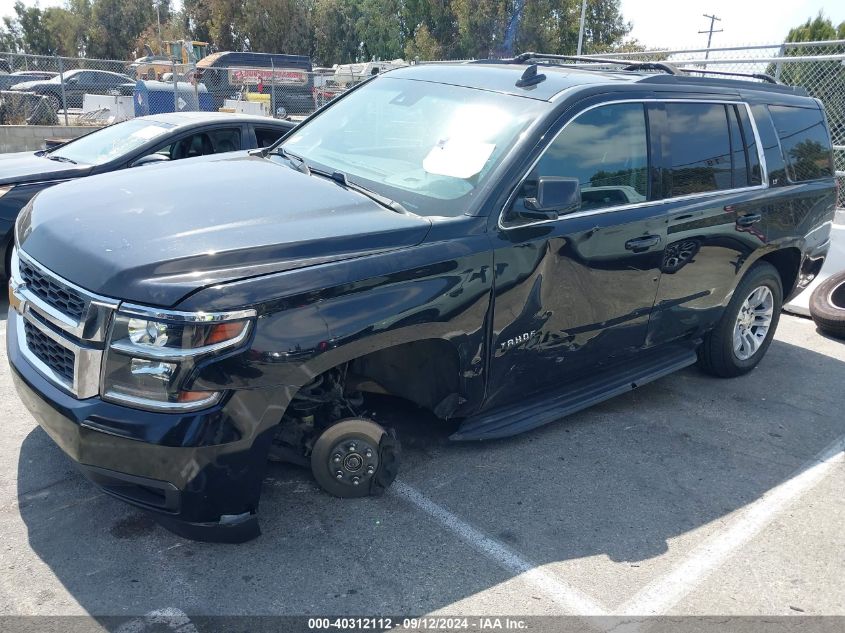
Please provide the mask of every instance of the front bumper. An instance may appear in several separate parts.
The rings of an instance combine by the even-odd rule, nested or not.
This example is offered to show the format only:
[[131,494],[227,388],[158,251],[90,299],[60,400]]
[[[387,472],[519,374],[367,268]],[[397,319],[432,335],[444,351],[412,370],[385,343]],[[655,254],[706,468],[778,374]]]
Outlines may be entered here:
[[77,399],[43,376],[22,354],[18,340],[21,317],[10,309],[7,337],[7,349],[15,386],[26,407],[55,442],[79,467],[84,474],[107,493],[153,513],[165,527],[190,539],[238,543],[259,535],[256,513],[272,434],[273,421],[264,417],[279,408],[272,406],[270,390],[238,390],[217,406],[200,412],[179,414],[146,412],[102,401],[99,397]]

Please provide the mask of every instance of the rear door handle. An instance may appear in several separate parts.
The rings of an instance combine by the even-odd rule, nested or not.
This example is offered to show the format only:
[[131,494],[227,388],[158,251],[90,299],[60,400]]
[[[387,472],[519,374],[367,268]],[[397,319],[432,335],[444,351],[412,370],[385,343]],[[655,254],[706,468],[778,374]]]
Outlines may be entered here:
[[642,252],[660,243],[660,236],[656,235],[650,235],[628,240],[625,244],[625,248],[634,252]]
[[737,225],[743,227],[747,227],[752,225],[762,220],[762,215],[758,213],[754,214],[749,214],[737,217],[736,222]]

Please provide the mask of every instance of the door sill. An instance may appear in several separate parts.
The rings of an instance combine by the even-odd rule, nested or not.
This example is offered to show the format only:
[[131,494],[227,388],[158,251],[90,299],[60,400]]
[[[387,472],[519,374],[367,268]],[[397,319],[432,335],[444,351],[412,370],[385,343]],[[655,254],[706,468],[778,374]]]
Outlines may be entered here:
[[697,359],[696,351],[699,341],[688,341],[684,343],[677,343],[642,352],[619,365],[609,367],[588,377],[570,383],[561,389],[517,403],[497,408],[466,419],[450,439],[456,441],[486,440],[508,437],[542,426],[658,379],[695,363]]

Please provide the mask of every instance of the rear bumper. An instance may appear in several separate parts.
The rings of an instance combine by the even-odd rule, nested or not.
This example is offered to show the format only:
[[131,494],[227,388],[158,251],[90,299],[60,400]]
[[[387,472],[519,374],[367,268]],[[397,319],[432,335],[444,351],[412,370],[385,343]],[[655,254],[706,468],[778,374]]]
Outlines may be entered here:
[[[78,400],[49,381],[22,357],[17,342],[16,319],[9,319],[7,345],[14,383],[21,400],[47,434],[78,466],[84,475],[108,494],[153,513],[165,527],[181,535],[198,540],[233,542],[248,540],[259,534],[256,512],[272,433],[272,425],[263,431],[263,414],[269,409],[265,390],[235,392],[226,402],[206,411],[187,415],[150,413],[105,402],[96,397]],[[223,443],[210,443],[221,436],[230,439]]]

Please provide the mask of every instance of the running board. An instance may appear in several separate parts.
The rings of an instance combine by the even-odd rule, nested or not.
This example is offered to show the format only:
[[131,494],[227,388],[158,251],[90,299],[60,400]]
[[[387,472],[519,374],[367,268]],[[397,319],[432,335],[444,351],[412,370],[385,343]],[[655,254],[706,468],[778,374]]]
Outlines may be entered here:
[[682,346],[677,345],[643,353],[640,358],[634,357],[623,364],[608,368],[586,379],[579,380],[539,401],[531,398],[519,403],[503,407],[466,419],[449,439],[459,441],[495,439],[515,435],[547,424],[658,379],[695,363],[697,358],[695,349],[698,341]]

